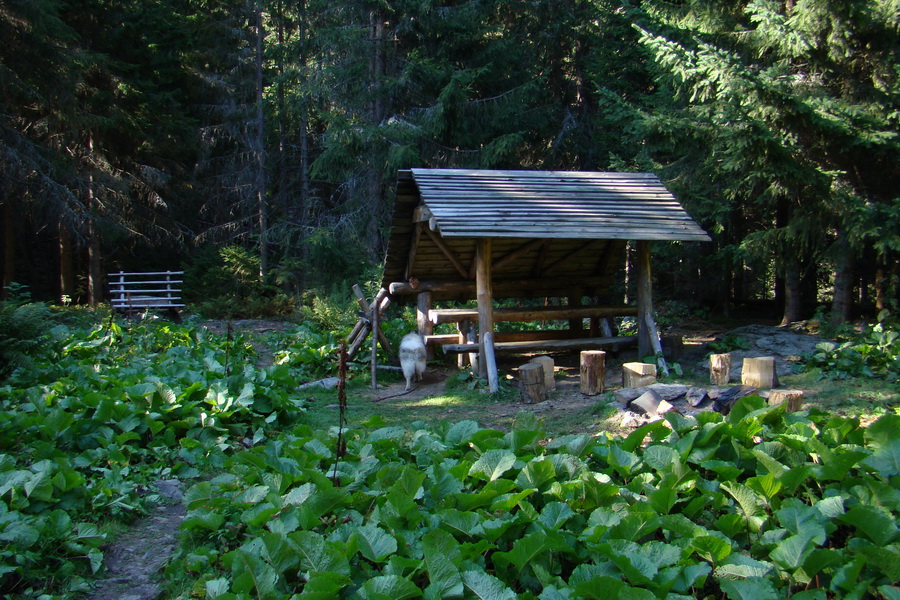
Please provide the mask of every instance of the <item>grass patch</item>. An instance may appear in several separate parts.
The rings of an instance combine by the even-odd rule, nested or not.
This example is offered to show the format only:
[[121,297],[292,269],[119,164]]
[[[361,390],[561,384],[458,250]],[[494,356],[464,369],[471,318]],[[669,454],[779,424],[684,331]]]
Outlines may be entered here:
[[824,377],[820,371],[813,370],[783,378],[782,387],[802,389],[807,392],[804,402],[804,408],[816,408],[843,416],[871,419],[889,412],[895,412],[900,404],[900,395],[896,383],[874,378],[852,378],[840,380]]

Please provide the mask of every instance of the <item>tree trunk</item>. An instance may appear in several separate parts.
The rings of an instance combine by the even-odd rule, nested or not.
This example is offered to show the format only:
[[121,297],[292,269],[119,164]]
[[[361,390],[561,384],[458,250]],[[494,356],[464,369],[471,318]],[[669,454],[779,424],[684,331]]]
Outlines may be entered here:
[[784,267],[783,288],[784,295],[783,316],[780,326],[785,326],[802,319],[803,315],[803,311],[801,277],[801,270],[799,260],[794,256],[782,258]]
[[839,233],[838,239],[835,243],[835,261],[834,290],[832,306],[831,321],[832,325],[839,325],[850,319],[853,300],[854,268],[853,251],[843,233]]
[[16,261],[15,250],[16,230],[11,203],[8,201],[4,203],[3,216],[4,239],[3,258],[3,278],[2,282],[3,288],[0,292],[0,298],[6,299],[7,295],[7,288],[15,279],[15,267]]
[[268,272],[268,210],[266,194],[265,150],[263,107],[263,69],[264,65],[263,48],[263,41],[265,34],[262,21],[262,0],[257,0],[255,10],[257,35],[256,36],[256,132],[255,149],[257,168],[255,185],[258,209],[260,268],[260,277],[263,282],[266,280]]
[[[88,224],[88,302],[90,307],[96,307],[102,298],[101,240],[98,226],[99,206],[94,193],[93,184],[93,174],[89,172],[88,176],[86,198],[90,216]],[[89,155],[93,153],[93,142],[91,134],[89,134],[87,145]]]
[[887,307],[886,301],[887,273],[885,267],[885,262],[882,257],[878,262],[875,273],[875,279],[874,283],[875,289],[875,301],[876,309],[879,313]]
[[[370,89],[372,96],[370,111],[371,125],[376,126],[384,119],[385,107],[382,88],[385,71],[384,46],[385,36],[385,20],[378,11],[374,10],[369,13],[370,23],[370,32],[372,44],[372,52],[370,56]],[[384,192],[376,161],[373,160],[370,165],[368,192],[371,218],[367,234],[369,251],[376,261],[380,261],[383,256],[383,241],[381,231],[382,220],[384,211]]]
[[60,223],[58,227],[59,233],[59,267],[60,301],[65,304],[67,298],[70,303],[73,299],[75,284],[73,261],[73,246],[70,232]]

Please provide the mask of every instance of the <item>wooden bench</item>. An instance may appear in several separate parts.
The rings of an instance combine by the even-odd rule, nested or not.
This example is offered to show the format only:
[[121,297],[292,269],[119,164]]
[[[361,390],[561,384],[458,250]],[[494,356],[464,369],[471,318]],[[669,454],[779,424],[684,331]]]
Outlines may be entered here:
[[185,306],[181,300],[181,289],[184,271],[144,272],[127,272],[122,271],[108,274],[112,309],[130,313],[145,310],[171,310],[177,312]]
[[[493,321],[545,321],[564,320],[570,323],[570,330],[550,330],[495,333],[494,349],[499,352],[519,352],[585,349],[594,349],[636,343],[637,336],[614,336],[609,320],[614,316],[637,316],[637,308],[632,306],[575,305],[571,306],[536,306],[493,309]],[[457,323],[460,334],[430,335],[425,336],[426,343],[435,346],[440,345],[444,352],[472,353],[478,352],[479,344],[475,342],[471,325],[478,322],[478,310],[473,308],[458,309],[428,309],[428,319],[432,324]],[[591,332],[583,331],[579,323],[586,318],[592,319]]]
[[[493,344],[495,350],[499,352],[511,352],[552,351],[594,349],[637,342],[637,336],[613,336],[611,337],[589,338],[576,338],[508,341],[498,341]],[[456,352],[478,352],[480,345],[473,343],[464,343],[460,344],[444,344],[442,347],[445,353]]]

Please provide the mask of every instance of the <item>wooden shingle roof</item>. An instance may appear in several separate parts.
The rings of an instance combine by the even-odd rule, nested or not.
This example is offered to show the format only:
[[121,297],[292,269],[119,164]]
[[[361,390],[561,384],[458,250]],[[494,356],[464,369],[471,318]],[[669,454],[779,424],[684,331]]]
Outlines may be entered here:
[[475,247],[479,238],[493,238],[494,297],[519,296],[524,288],[536,296],[549,295],[567,281],[580,286],[587,293],[601,293],[616,281],[616,272],[623,267],[626,240],[660,240],[709,241],[707,234],[694,222],[654,174],[622,173],[429,169],[413,169],[398,172],[397,191],[383,280],[384,286],[414,278],[450,282],[474,282]]
[[444,237],[491,237],[593,239],[709,241],[709,237],[688,215],[655,174],[646,173],[572,172],[445,169],[412,169],[411,173],[422,200],[433,216],[435,225]]

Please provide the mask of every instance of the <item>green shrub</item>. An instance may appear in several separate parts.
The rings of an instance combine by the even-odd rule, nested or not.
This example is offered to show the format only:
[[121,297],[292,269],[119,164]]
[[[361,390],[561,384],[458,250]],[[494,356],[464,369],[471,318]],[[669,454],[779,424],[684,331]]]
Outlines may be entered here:
[[874,325],[868,325],[860,331],[854,330],[846,332],[839,343],[825,342],[818,344],[815,351],[809,358],[806,365],[808,369],[817,368],[832,377],[840,379],[851,377],[880,377],[892,382],[900,377],[900,329],[897,322],[889,320],[887,313],[883,312],[878,323]]
[[296,299],[284,293],[278,288],[263,281],[260,276],[260,259],[253,251],[234,245],[215,249],[206,249],[200,252],[185,272],[184,298],[193,303],[197,311],[207,318],[219,319],[230,318],[263,318],[291,314],[298,308]]
[[29,295],[16,286],[6,301],[0,302],[0,377],[5,376],[18,367],[28,367],[32,365],[34,357],[54,350],[52,330],[55,324],[52,313],[44,303],[33,303],[29,301]]
[[707,347],[710,352],[720,354],[742,349],[748,349],[750,346],[750,342],[744,337],[736,335],[725,335],[708,343]]

